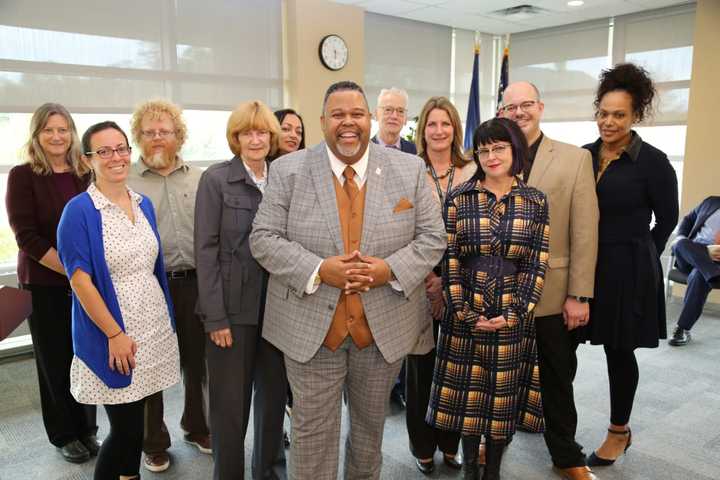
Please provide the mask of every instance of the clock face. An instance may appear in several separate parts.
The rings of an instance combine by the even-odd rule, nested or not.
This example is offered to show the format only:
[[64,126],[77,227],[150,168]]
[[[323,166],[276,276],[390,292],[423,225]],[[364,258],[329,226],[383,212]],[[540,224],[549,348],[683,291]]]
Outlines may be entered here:
[[347,64],[348,56],[348,48],[344,40],[339,35],[328,35],[321,40],[319,48],[319,54],[321,61],[326,68],[336,71],[341,69]]

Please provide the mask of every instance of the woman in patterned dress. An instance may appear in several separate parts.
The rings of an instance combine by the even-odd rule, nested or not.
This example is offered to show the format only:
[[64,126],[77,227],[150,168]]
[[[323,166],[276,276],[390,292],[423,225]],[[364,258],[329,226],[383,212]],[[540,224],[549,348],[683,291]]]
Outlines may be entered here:
[[85,160],[94,173],[94,181],[83,194],[77,196],[66,205],[58,229],[58,251],[73,290],[73,343],[75,354],[71,367],[71,393],[81,403],[105,406],[110,425],[110,431],[99,452],[94,479],[138,479],[143,436],[144,398],[179,382],[179,361],[177,341],[154,211],[149,199],[130,190],[125,183],[130,165],[130,149],[126,135],[114,122],[103,122],[88,128],[82,139]]
[[477,456],[481,435],[487,438],[484,480],[499,479],[502,454],[515,431],[518,414],[524,325],[532,320],[532,311],[540,297],[548,258],[548,209],[545,195],[536,189],[529,187],[518,178],[528,154],[525,137],[513,121],[497,118],[482,123],[474,133],[473,144],[480,166],[474,178],[452,192],[446,207],[446,226],[448,233],[448,248],[443,271],[443,282],[448,308],[441,326],[430,404],[426,421],[436,428],[460,432],[463,437],[464,479],[479,479]]

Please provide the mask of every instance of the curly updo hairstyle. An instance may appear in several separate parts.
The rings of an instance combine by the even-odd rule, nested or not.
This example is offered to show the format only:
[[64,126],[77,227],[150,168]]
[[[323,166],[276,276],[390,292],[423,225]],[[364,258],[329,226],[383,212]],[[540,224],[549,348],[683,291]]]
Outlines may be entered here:
[[597,110],[604,95],[613,91],[626,91],[632,98],[632,108],[638,122],[642,122],[645,118],[652,116],[653,110],[653,100],[656,94],[656,90],[647,70],[632,63],[623,63],[617,65],[610,69],[603,70],[600,75],[600,82],[596,94],[594,102],[595,109]]

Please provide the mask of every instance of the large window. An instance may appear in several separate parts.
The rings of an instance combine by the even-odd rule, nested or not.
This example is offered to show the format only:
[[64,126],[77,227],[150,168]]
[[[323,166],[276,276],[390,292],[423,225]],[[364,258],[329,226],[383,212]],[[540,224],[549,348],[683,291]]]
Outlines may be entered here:
[[[11,167],[20,162],[20,148],[27,138],[30,115],[40,104],[50,101],[64,104],[72,113],[80,134],[94,122],[112,119],[129,131],[129,118],[134,106],[147,99],[161,97],[170,99],[184,108],[189,134],[182,154],[186,160],[203,165],[231,157],[225,138],[226,120],[234,106],[243,100],[260,99],[274,109],[283,106],[282,37],[281,0],[245,0],[242,5],[226,0],[175,0],[102,2],[102,9],[94,0],[78,0],[71,2],[4,0],[0,4],[0,192],[4,201],[7,175]],[[14,269],[16,250],[15,241],[9,228],[6,211],[3,207],[0,211],[0,272]]]
[[633,62],[646,68],[654,80],[658,93],[654,116],[636,129],[643,139],[666,153],[676,171],[680,186],[682,181],[689,90],[692,66],[693,36],[695,5],[689,5],[645,12],[582,24],[523,33],[512,36],[510,54],[510,80],[531,80],[541,90],[545,106],[543,129],[550,137],[576,145],[582,145],[594,141],[598,136],[596,124],[592,119],[593,99],[598,77],[602,69],[621,62]]

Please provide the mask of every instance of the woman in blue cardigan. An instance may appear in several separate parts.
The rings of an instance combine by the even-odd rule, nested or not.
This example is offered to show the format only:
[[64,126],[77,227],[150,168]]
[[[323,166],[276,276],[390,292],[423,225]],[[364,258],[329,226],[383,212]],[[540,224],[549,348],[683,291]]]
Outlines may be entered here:
[[104,405],[110,422],[110,431],[99,451],[94,479],[138,479],[143,433],[145,398],[178,382],[180,376],[178,348],[154,211],[149,199],[130,190],[126,184],[130,163],[130,149],[126,135],[114,122],[102,122],[89,128],[82,137],[84,159],[93,171],[94,181],[85,192],[68,202],[58,226],[58,251],[73,290],[73,345],[75,354],[71,367],[71,393],[80,403]]

